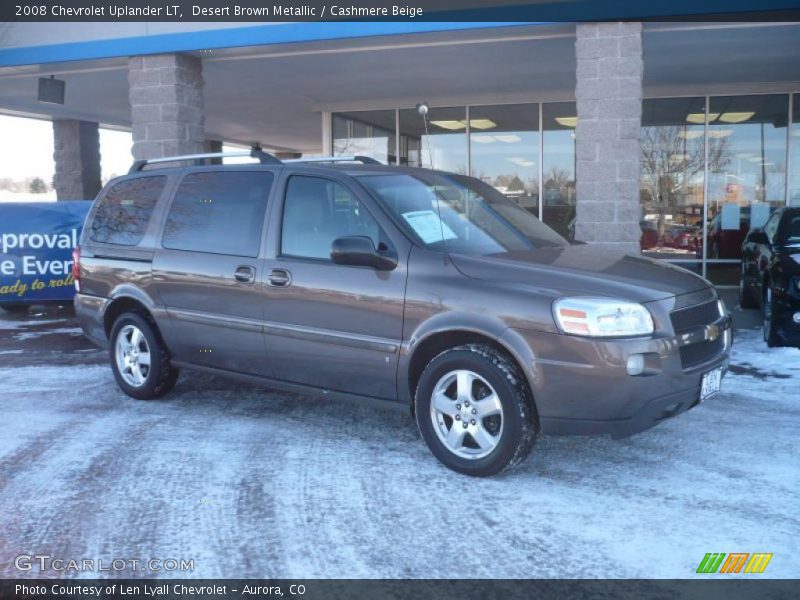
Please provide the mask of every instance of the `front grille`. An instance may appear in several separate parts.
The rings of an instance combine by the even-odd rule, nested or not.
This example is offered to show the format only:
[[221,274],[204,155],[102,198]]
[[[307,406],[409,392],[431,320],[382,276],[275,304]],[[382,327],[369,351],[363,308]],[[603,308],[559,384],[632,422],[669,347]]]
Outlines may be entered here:
[[714,359],[718,355],[723,352],[725,345],[724,335],[720,335],[716,340],[687,345],[679,348],[682,368],[687,369]]
[[[676,334],[681,334],[717,322],[721,316],[718,303],[715,299],[705,303],[674,311],[670,315],[673,328]],[[712,360],[725,350],[725,338],[721,331],[719,337],[712,341],[704,341],[679,347],[682,369],[688,369]]]
[[677,335],[695,328],[713,323],[721,317],[717,301],[713,300],[699,305],[673,311],[670,316],[673,328]]

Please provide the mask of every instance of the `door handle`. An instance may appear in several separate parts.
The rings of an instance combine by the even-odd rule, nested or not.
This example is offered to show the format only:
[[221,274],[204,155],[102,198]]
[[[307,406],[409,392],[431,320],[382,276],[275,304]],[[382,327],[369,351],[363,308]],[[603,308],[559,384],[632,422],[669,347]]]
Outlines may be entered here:
[[234,277],[237,282],[246,283],[253,283],[255,280],[255,268],[251,266],[243,266],[245,265],[236,268],[234,273]]
[[273,269],[268,277],[268,285],[275,287],[288,287],[291,283],[292,279],[289,271],[282,269]]

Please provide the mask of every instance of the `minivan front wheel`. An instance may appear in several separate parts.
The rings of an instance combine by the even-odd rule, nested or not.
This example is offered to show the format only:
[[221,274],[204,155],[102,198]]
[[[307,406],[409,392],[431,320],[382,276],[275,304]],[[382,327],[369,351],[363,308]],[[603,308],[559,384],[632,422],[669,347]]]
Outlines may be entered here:
[[151,323],[139,313],[124,313],[117,318],[112,329],[109,341],[110,361],[115,378],[120,388],[129,396],[144,400],[159,398],[171,390],[178,378],[178,370],[171,366],[167,350]]
[[420,378],[415,397],[415,413],[421,434],[434,455],[446,466],[460,473],[475,476],[488,476],[496,474],[521,462],[531,451],[538,433],[538,419],[525,382],[516,365],[503,354],[488,345],[468,344],[442,352],[430,362]]

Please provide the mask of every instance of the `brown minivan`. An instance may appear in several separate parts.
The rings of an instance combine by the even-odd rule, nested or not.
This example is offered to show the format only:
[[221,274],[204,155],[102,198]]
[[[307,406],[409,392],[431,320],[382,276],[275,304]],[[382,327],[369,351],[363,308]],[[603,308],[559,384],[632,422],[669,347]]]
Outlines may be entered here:
[[[639,256],[612,254],[590,245],[573,245],[488,185],[470,177],[431,170],[385,166],[361,157],[281,161],[261,151],[252,151],[259,163],[248,165],[197,165],[216,154],[136,162],[128,175],[109,181],[90,210],[75,261],[76,309],[86,336],[109,349],[111,366],[121,390],[138,400],[161,397],[175,385],[179,369],[195,370],[268,383],[272,387],[330,397],[345,397],[413,410],[423,438],[440,462],[460,473],[489,476],[523,460],[540,434],[606,434],[623,438],[689,409],[717,391],[728,363],[731,342],[730,319],[712,284],[689,271]],[[195,166],[174,167],[187,159]]]

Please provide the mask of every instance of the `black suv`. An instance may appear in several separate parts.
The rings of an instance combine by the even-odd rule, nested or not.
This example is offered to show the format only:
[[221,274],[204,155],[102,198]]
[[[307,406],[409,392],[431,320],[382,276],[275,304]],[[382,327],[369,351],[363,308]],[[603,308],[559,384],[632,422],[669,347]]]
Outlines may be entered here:
[[800,346],[800,207],[789,207],[776,210],[762,227],[751,230],[742,243],[742,254],[740,284],[740,303],[743,308],[762,308],[764,313],[763,332],[768,346]]

